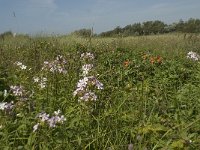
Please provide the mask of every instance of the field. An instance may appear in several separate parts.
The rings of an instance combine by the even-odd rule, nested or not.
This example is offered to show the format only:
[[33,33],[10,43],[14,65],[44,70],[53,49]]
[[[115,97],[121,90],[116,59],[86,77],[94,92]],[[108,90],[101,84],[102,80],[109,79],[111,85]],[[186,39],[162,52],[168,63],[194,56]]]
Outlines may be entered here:
[[82,149],[131,150],[157,150],[186,149],[190,150],[199,149],[200,145],[200,60],[200,36],[193,34],[167,34],[165,35],[159,35],[132,37],[104,38],[95,37],[93,38],[80,38],[71,36],[33,37],[20,36],[12,37],[7,37],[3,40],[0,39],[0,149],[10,150],[11,149],[42,149],[40,150],[52,149],[65,150]]

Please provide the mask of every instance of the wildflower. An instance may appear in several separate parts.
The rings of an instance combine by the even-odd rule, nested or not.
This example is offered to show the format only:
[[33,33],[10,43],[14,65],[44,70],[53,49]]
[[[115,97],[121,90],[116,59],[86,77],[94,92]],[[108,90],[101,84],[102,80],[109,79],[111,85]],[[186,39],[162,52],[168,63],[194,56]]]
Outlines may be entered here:
[[39,77],[34,77],[33,79],[35,83],[38,83],[39,81]]
[[[56,111],[54,111],[54,116],[49,117],[51,116],[50,115],[44,112],[38,114],[37,117],[41,120],[39,121],[44,122],[48,124],[50,128],[51,127],[56,127],[57,122],[58,123],[62,123],[67,120],[66,119],[64,116],[65,115],[60,115],[61,111],[59,110]],[[37,123],[33,128],[33,132],[34,132],[38,129],[39,123]]]
[[56,115],[59,115],[61,112],[59,109],[58,111],[54,111],[55,116]]
[[100,81],[96,79],[95,82],[95,86],[96,84],[97,89],[103,89],[103,85]]
[[22,63],[18,61],[13,64],[16,64],[17,66],[21,66],[22,64]]
[[38,131],[39,123],[37,123],[37,124],[33,126],[33,131],[34,133],[37,129]]
[[157,56],[157,61],[156,59],[157,63],[161,64],[162,62],[162,57],[161,56]]
[[48,61],[44,61],[44,64],[47,65],[50,63]]
[[84,77],[82,80],[81,78],[77,84],[77,88],[83,89],[87,86],[88,78],[89,77]]
[[10,86],[11,91],[13,92],[14,96],[23,96],[24,90],[22,86]]
[[42,78],[40,83],[39,84],[40,88],[42,89],[46,87],[47,78],[43,77],[45,78]]
[[90,92],[85,93],[82,97],[81,96],[79,101],[82,100],[87,101],[91,100],[92,101],[96,101],[97,99],[97,97],[94,92],[88,91]]
[[94,55],[92,53],[88,52],[84,53],[82,53],[81,56],[82,59],[94,59]]
[[83,76],[89,75],[88,74],[91,69],[92,69],[93,65],[94,64],[86,64],[82,66]]
[[195,61],[198,61],[200,58],[200,56],[196,53],[192,51],[190,51],[189,53],[188,51],[187,58],[191,59]]
[[20,67],[20,69],[24,70],[28,67],[23,64],[21,64],[23,63],[18,61],[13,64],[15,64]]
[[5,98],[7,95],[7,90],[5,89],[3,94]]
[[22,65],[19,67],[23,70],[25,70],[27,67],[28,66]]
[[146,60],[148,56],[149,55],[145,54],[142,56],[143,60]]
[[124,61],[124,66],[127,67],[128,67],[128,66],[130,62],[127,60],[128,61]]
[[154,57],[150,57],[150,63],[153,64],[155,63],[155,58]]
[[4,110],[6,107],[7,102],[1,102],[0,105],[0,110]]
[[39,113],[38,116],[41,120],[43,122],[47,121],[49,118],[49,114],[46,114],[44,111],[43,113]]
[[51,61],[52,62],[44,61],[44,66],[43,64],[42,70],[48,70],[53,73],[57,72],[60,73],[66,74],[67,72],[64,66],[65,66],[66,62],[67,63],[63,56],[59,55],[58,55],[55,60]]
[[9,111],[14,107],[13,102],[8,103],[6,102],[1,102],[0,105],[0,110],[8,110]]

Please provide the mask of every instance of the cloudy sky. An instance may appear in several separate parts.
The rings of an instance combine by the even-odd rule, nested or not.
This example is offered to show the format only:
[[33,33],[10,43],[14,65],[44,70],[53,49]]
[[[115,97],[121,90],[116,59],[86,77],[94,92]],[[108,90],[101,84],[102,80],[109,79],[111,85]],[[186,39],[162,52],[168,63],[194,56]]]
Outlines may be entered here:
[[175,22],[181,19],[186,20],[190,18],[200,18],[200,0],[0,0],[0,33],[10,30],[14,32],[36,34],[41,32],[46,33],[51,33],[62,34],[69,33],[77,29],[85,28],[89,28],[93,27],[95,32],[97,33],[115,28],[117,26],[125,27],[125,25],[151,20],[160,20],[169,23]]

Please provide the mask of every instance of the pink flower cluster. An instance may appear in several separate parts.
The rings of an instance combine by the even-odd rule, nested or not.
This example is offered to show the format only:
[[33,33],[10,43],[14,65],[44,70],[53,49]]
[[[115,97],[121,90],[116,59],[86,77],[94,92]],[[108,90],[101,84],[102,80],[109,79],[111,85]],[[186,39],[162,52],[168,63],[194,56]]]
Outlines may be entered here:
[[6,102],[1,102],[0,105],[0,110],[3,110],[8,111],[12,110],[13,106],[14,108],[13,102],[8,103]]
[[48,126],[52,128],[52,127],[56,127],[56,125],[60,123],[62,124],[65,120],[66,122],[66,117],[65,119],[64,115],[59,114],[62,112],[59,110],[58,111],[54,111],[54,115],[50,117],[50,115],[44,112],[38,114],[37,117],[37,119],[38,117],[40,121],[35,126],[34,124],[33,131],[34,133],[37,129],[38,130],[39,125],[43,122],[45,122]]
[[25,89],[24,91],[23,86],[19,86],[21,85],[17,86],[10,86],[10,88],[14,96],[17,96],[22,97],[24,95]]
[[55,60],[51,61],[52,62],[45,61],[43,66],[42,69],[43,70],[49,71],[53,73],[57,72],[60,73],[66,74],[67,72],[67,71],[65,67],[66,63],[67,63],[63,56],[59,55],[58,55]]
[[[97,88],[98,89],[103,89],[103,84],[94,76],[88,76],[88,75],[90,71],[93,67],[93,64],[84,64],[82,67],[82,74],[83,78],[79,80],[77,84],[76,89],[73,93],[73,97],[78,96],[80,102],[81,101],[95,101],[97,100],[97,96],[96,95],[91,89]],[[94,59],[94,55],[90,53],[85,53],[81,54],[81,59]]]

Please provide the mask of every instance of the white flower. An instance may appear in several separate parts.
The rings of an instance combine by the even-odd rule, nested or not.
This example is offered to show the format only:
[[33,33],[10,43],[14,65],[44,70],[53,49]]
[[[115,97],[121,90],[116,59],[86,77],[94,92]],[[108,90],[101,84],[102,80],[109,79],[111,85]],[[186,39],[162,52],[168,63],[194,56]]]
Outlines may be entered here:
[[39,77],[34,77],[33,79],[35,83],[38,83],[39,81]]
[[7,90],[5,88],[4,92],[3,96],[4,95],[5,98],[7,95]]
[[47,82],[47,78],[43,77],[41,80],[41,83],[40,81],[39,85],[41,89],[45,88],[47,83],[45,82]]
[[84,77],[82,80],[81,78],[77,84],[77,88],[83,89],[87,86],[88,78],[89,77]]
[[48,61],[44,61],[44,64],[47,65],[50,63]]
[[55,127],[56,125],[56,121],[54,116],[52,117],[48,120],[48,122],[50,127]]
[[42,79],[43,82],[46,82],[47,80],[46,76],[45,78],[44,76]]
[[93,64],[86,64],[82,66],[83,76],[84,76],[88,75],[89,71],[93,68]]
[[11,91],[12,91],[15,96],[23,96],[23,93],[24,91],[22,86],[10,86]]
[[16,64],[17,66],[21,66],[22,64],[22,63],[18,61],[13,64]]
[[27,67],[28,66],[22,65],[19,67],[23,70],[25,70]]
[[1,102],[0,105],[0,110],[4,110],[6,107],[7,102]]
[[103,89],[103,85],[100,81],[96,79],[96,83],[97,89]]
[[81,58],[86,59],[94,59],[94,55],[92,53],[88,52],[84,53],[82,53],[81,56]]
[[33,132],[34,132],[38,129],[39,125],[39,123],[37,123],[37,124],[33,126]]
[[88,91],[90,92],[85,93],[84,96],[80,97],[80,100],[89,101],[89,100],[94,101],[98,100],[97,99],[97,97],[94,92]]
[[39,112],[38,117],[41,118],[42,123],[43,122],[48,120],[49,118],[49,114],[47,114],[44,112],[45,113],[40,113]]
[[61,73],[65,73],[64,74],[68,71],[66,71],[64,65],[66,64],[66,60],[62,57],[64,56],[58,55],[56,58],[56,60],[50,62],[46,61],[45,61],[43,66],[42,69],[43,70],[48,70],[53,73],[57,72]]
[[0,110],[11,110],[12,109],[14,105],[13,106],[13,102],[8,103],[6,102],[1,102],[0,105]]
[[190,51],[189,53],[188,51],[187,58],[191,59],[195,61],[198,61],[200,58],[200,56],[196,53],[192,51]]
[[55,111],[54,112],[55,115],[58,115],[62,112],[58,109],[59,110]]

